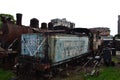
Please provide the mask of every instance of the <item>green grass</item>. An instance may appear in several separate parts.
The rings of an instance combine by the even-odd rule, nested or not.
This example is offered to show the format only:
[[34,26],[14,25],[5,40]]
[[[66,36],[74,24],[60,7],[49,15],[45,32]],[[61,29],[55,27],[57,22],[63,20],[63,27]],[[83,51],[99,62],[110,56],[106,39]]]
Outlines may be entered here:
[[[99,76],[88,76],[84,79],[87,80],[120,80],[120,65],[117,65],[113,67],[103,67],[99,68],[101,69]],[[113,61],[117,64],[119,61],[120,63],[120,57],[119,59],[120,56],[113,56],[112,58],[112,62]]]
[[87,76],[85,80],[120,80],[120,68],[114,67],[106,67],[102,68],[102,69],[99,76]]
[[10,79],[14,74],[10,71],[6,71],[2,69],[0,69],[0,80],[10,80]]

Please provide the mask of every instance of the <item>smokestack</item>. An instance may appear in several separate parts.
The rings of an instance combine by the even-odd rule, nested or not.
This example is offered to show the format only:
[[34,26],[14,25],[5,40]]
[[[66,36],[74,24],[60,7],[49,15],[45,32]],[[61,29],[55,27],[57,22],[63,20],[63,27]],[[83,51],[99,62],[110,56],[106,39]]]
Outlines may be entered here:
[[41,22],[41,29],[47,29],[47,23],[43,22],[42,24]]
[[34,28],[39,28],[39,20],[35,18],[32,18],[30,21],[30,26]]
[[118,34],[120,34],[120,15],[118,15]]
[[21,13],[17,13],[16,16],[16,20],[17,18],[16,23],[18,25],[22,25],[22,14]]
[[53,30],[53,23],[51,22],[48,23],[48,28],[49,30]]

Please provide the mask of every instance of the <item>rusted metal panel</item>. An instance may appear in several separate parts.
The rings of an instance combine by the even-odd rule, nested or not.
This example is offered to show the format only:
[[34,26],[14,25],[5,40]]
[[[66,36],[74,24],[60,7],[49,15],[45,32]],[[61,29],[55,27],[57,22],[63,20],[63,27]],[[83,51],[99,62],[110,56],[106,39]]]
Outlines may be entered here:
[[3,33],[4,34],[0,35],[1,36],[3,41],[7,41],[11,42],[17,38],[20,38],[21,34],[29,33],[33,33],[33,30],[29,27],[22,27],[14,24],[6,23],[8,24],[4,24],[1,29],[1,30]]

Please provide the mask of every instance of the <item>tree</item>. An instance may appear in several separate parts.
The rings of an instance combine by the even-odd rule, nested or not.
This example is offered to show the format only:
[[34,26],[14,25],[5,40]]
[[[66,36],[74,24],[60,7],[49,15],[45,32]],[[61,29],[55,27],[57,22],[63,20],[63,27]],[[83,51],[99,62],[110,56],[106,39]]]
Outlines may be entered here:
[[13,15],[9,14],[0,14],[0,29],[1,27],[3,22],[2,21],[2,17],[4,17],[6,21],[9,20],[13,22],[14,23],[15,23],[15,19],[14,19]]

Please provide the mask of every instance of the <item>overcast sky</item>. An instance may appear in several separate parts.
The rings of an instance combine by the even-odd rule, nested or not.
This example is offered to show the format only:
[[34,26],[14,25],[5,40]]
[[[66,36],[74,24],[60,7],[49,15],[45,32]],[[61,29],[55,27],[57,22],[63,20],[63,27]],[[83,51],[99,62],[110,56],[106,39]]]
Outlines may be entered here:
[[31,18],[35,18],[39,19],[39,22],[48,22],[52,19],[57,18],[65,18],[70,21],[73,22],[75,22],[77,28],[78,27],[90,28],[95,27],[109,27],[111,31],[111,35],[113,35],[117,34],[117,24],[118,16],[120,13],[120,1],[118,0],[1,0],[0,3],[0,13],[6,13],[11,14],[15,16],[16,16],[16,13],[22,13],[23,15],[22,23],[25,25],[29,25],[30,20]]

